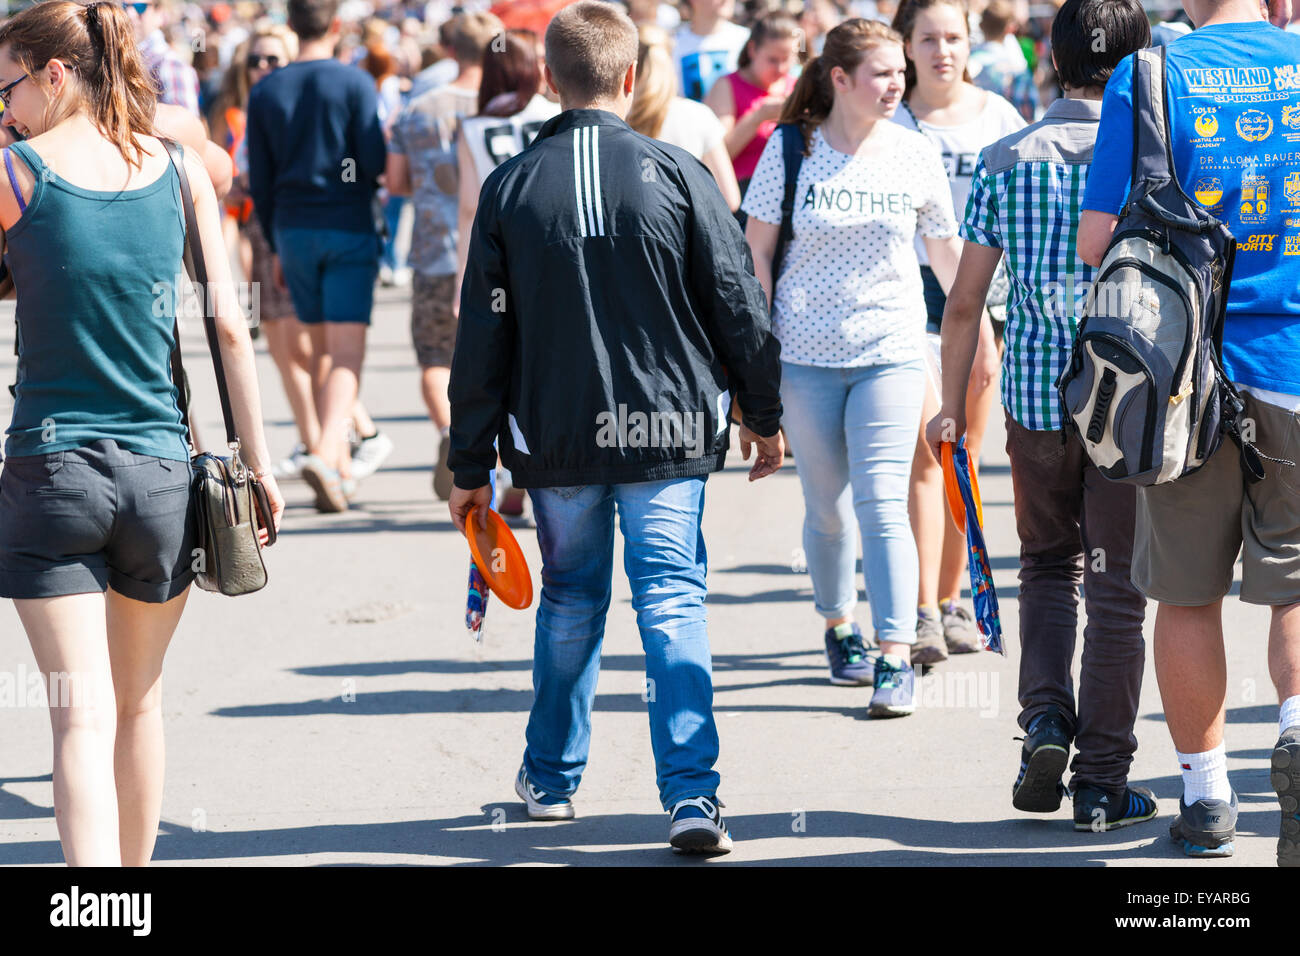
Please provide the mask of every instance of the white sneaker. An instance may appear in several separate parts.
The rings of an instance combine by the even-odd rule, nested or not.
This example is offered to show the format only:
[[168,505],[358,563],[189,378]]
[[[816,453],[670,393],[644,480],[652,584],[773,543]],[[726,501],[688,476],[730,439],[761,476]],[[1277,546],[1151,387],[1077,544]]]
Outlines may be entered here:
[[529,780],[525,769],[521,766],[515,781],[515,792],[525,802],[529,819],[538,820],[573,819],[575,815],[574,807],[572,801],[565,797],[550,794],[538,788]]
[[273,465],[271,470],[272,474],[278,481],[293,480],[302,480],[302,467],[307,457],[307,450],[305,444],[297,443],[288,457]]
[[394,447],[393,443],[384,432],[377,431],[375,435],[361,440],[352,457],[352,477],[357,480],[368,478],[378,469],[391,453]]

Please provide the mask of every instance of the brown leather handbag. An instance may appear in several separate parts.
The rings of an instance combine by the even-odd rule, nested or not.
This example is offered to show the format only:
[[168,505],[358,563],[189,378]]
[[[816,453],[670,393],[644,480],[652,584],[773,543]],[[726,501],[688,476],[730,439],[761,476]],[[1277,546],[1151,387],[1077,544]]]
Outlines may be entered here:
[[199,294],[208,346],[213,360],[230,457],[195,451],[190,423],[188,386],[181,360],[178,322],[175,328],[176,343],[171,356],[173,380],[179,391],[179,404],[188,432],[194,478],[190,499],[197,515],[200,554],[196,570],[198,587],[230,596],[252,593],[264,587],[268,580],[258,532],[262,526],[268,530],[268,546],[277,539],[269,498],[261,483],[242,462],[220,350],[202,246],[182,149],[174,141],[163,140],[179,178],[187,234],[186,265]]

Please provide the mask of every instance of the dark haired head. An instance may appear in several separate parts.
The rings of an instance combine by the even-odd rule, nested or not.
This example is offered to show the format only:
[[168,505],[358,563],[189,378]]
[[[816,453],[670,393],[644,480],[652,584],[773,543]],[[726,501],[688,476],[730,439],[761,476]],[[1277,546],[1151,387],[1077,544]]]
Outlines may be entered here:
[[1139,0],[1068,0],[1057,13],[1051,29],[1052,52],[1055,59],[1060,85],[1071,88],[1104,88],[1114,69],[1123,59],[1151,43],[1150,22]]
[[324,37],[328,32],[337,14],[339,0],[288,0],[287,9],[288,26],[298,35],[300,42],[310,42]]
[[500,116],[512,116],[526,107],[540,88],[541,78],[537,54],[537,36],[532,30],[512,29],[492,40],[483,54],[481,83],[479,89],[478,110],[481,115]]

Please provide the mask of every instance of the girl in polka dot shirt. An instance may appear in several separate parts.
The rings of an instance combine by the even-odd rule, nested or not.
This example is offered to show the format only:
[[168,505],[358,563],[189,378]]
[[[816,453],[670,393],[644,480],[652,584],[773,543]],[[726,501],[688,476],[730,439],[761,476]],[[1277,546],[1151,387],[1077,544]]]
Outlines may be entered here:
[[[852,18],[827,33],[823,53],[806,66],[781,118],[799,129],[782,128],[767,143],[743,203],[756,273],[772,304],[774,330],[782,345],[783,424],[794,451],[805,501],[804,546],[834,684],[876,684],[869,713],[894,717],[914,710],[914,676],[909,659],[916,632],[917,553],[908,518],[908,482],[926,382],[922,354],[926,315],[914,238],[920,234],[935,272],[946,290],[961,256],[949,185],[939,152],[924,136],[889,121],[903,97],[905,61],[900,36],[883,24]],[[786,248],[780,276],[771,276],[785,183],[782,137],[792,132],[804,138],[804,156],[796,185],[792,239]],[[880,656],[867,647],[851,613],[856,605],[854,516],[861,533],[866,588]]]

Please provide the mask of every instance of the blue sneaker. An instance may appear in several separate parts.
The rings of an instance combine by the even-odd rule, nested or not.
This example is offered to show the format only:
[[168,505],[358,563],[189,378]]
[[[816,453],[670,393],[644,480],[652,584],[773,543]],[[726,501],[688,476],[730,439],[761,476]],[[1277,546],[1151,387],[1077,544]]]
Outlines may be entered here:
[[1300,867],[1300,726],[1294,726],[1287,729],[1278,739],[1271,757],[1271,781],[1279,800],[1281,811],[1281,824],[1277,850],[1278,867]]
[[669,841],[674,852],[692,854],[724,854],[731,851],[733,843],[719,809],[724,805],[714,796],[700,796],[683,799],[674,804],[670,810],[670,826]]
[[872,717],[895,717],[909,715],[915,711],[915,672],[908,662],[892,654],[884,654],[877,660],[874,678],[875,690],[868,708],[868,715]]
[[1068,792],[1061,779],[1067,765],[1071,738],[1066,720],[1058,708],[1053,707],[1035,719],[1024,738],[1019,773],[1013,787],[1013,806],[1020,811],[1042,813],[1055,812]]
[[1196,801],[1189,807],[1180,799],[1179,807],[1180,812],[1169,828],[1172,841],[1181,845],[1185,855],[1197,857],[1231,857],[1234,851],[1235,827],[1238,811],[1238,799],[1234,791],[1231,801],[1204,799]]
[[572,819],[575,815],[573,803],[568,797],[551,794],[536,787],[528,778],[525,768],[521,767],[515,782],[515,792],[525,802],[529,818],[536,820]]
[[866,646],[861,630],[856,623],[851,623],[851,633],[846,636],[838,636],[835,628],[828,628],[823,636],[830,670],[830,682],[835,685],[848,686],[870,686],[874,681],[875,660],[879,653],[877,648]]
[[1073,799],[1074,809],[1074,830],[1081,832],[1106,832],[1149,820],[1157,815],[1157,804],[1153,793],[1145,787],[1129,787],[1119,791],[1109,791],[1084,783],[1076,788]]

